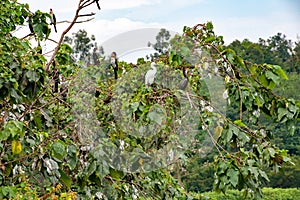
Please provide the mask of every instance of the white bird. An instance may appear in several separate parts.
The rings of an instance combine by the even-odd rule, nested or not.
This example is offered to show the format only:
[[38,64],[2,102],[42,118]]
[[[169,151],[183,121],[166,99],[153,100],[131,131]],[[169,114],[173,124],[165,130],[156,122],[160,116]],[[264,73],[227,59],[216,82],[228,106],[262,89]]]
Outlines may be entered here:
[[151,69],[147,71],[146,75],[145,76],[145,85],[147,86],[153,84],[156,72],[157,72],[156,65],[155,61],[154,63],[153,61],[151,64]]

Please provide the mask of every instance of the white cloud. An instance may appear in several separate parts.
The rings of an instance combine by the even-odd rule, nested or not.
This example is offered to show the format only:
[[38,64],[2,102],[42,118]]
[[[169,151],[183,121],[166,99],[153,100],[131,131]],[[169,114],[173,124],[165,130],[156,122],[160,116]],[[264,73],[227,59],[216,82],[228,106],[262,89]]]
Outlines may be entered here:
[[[127,18],[118,18],[113,20],[96,20],[86,23],[75,25],[73,29],[72,28],[68,34],[71,37],[71,33],[75,33],[80,29],[85,29],[90,36],[95,35],[97,44],[104,47],[105,54],[108,55],[113,51],[116,51],[120,57],[123,57],[127,61],[131,62],[135,62],[138,57],[142,57],[146,55],[150,52],[152,53],[150,49],[147,49],[147,45],[148,41],[155,42],[155,37],[162,26],[161,24],[155,23],[147,23],[139,21],[134,21]],[[60,30],[63,31],[63,29]]]
[[223,35],[225,40],[227,44],[234,40],[238,39],[239,40],[248,39],[253,42],[258,42],[259,38],[267,39],[272,36],[273,36],[279,32],[285,34],[287,38],[293,41],[297,41],[297,34],[299,34],[300,27],[298,22],[290,16],[286,15],[286,16],[282,14],[281,16],[269,16],[264,18],[258,17],[228,18],[218,19],[212,20],[215,28],[215,33],[218,35]]
[[106,10],[112,10],[123,9],[134,8],[142,6],[155,4],[160,2],[160,0],[112,0],[105,0],[101,1],[101,7]]
[[161,26],[160,24],[156,23],[147,23],[139,21],[134,21],[127,18],[116,18],[118,19],[110,20],[95,20],[87,23],[83,23],[79,25],[75,25],[73,29],[71,29],[70,33],[76,32],[80,29],[85,29],[88,33],[89,34],[94,34],[99,44],[119,34],[129,31],[138,29],[149,28],[160,28]]

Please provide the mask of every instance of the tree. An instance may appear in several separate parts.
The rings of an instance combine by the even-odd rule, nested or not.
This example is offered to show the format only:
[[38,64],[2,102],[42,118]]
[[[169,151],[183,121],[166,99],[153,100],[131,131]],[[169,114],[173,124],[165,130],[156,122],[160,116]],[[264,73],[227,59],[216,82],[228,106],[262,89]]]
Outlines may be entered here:
[[[194,53],[191,49],[195,49],[203,55],[203,59],[202,63],[196,63],[195,67],[202,69],[201,74],[203,77],[205,70],[211,77],[217,65],[219,73],[219,75],[223,77],[226,84],[223,98],[228,98],[229,107],[234,107],[238,114],[229,118],[221,117],[211,132],[211,137],[215,138],[213,142],[219,153],[215,160],[215,190],[224,191],[229,187],[241,189],[245,187],[252,191],[256,191],[256,195],[260,193],[260,186],[263,182],[258,177],[268,180],[266,173],[262,169],[273,167],[278,170],[285,159],[288,151],[280,150],[270,141],[274,133],[268,128],[261,124],[259,119],[264,118],[270,119],[273,123],[279,122],[286,126],[290,133],[292,133],[296,123],[295,119],[288,117],[288,115],[298,118],[299,107],[299,103],[293,100],[283,99],[277,99],[276,94],[272,90],[279,84],[281,79],[287,79],[287,77],[281,68],[277,65],[263,64],[259,65],[245,62],[236,52],[228,48],[224,48],[222,38],[215,35],[212,30],[212,23],[200,24],[192,28],[188,27],[184,27],[185,35],[198,45],[190,48],[191,41],[184,38],[177,38],[181,45],[171,51],[170,56],[170,60],[180,67],[184,60],[193,60],[188,56]],[[212,117],[206,125],[206,120],[202,120],[202,127],[208,129],[213,119]],[[200,83],[192,85],[196,88],[206,84],[199,80]],[[207,115],[204,112],[201,119],[207,119]],[[216,112],[219,114],[211,116],[223,116],[222,112]],[[267,161],[261,161],[267,158],[271,160]],[[263,156],[264,152],[269,156]]]
[[96,42],[95,41],[96,39],[94,35],[90,35],[92,36],[90,38],[85,30],[81,29],[76,33],[72,33],[73,37],[71,38],[67,36],[64,38],[64,42],[73,45],[73,56],[78,60],[85,61],[90,64],[92,56],[92,60],[94,64],[99,64],[98,57],[104,54],[104,50],[102,46],[98,47]]
[[285,35],[280,33],[278,33],[274,36],[273,36],[269,39],[267,41],[271,50],[272,51],[274,52],[276,57],[280,60],[281,63],[283,63],[289,59],[291,55],[292,49],[292,44],[291,40],[287,40]]
[[291,65],[292,67],[294,72],[300,73],[300,42],[298,38],[298,42],[295,42],[295,46],[293,50],[292,59]]
[[264,54],[262,50],[261,46],[246,39],[245,38],[242,42],[242,44],[240,41],[236,40],[231,43],[228,47],[231,48],[237,52],[239,56],[248,61],[253,63],[262,64],[265,62],[264,58]]
[[292,45],[291,40],[287,40],[285,35],[281,33],[278,33],[274,36],[273,36],[266,40],[260,38],[259,40],[259,44],[261,47],[265,56],[264,63],[267,63],[281,65],[284,69],[288,71],[290,67],[287,63],[287,61],[291,58],[292,50]]
[[150,56],[153,60],[153,58],[157,58],[159,54],[166,54],[168,53],[169,45],[169,41],[171,36],[168,30],[167,30],[163,28],[162,27],[156,37],[156,42],[157,43],[153,44],[149,42],[148,43],[148,47],[152,47],[158,52],[153,55],[151,54]]
[[[81,17],[94,15],[79,15],[80,11],[96,2],[91,0],[80,0],[74,19],[61,36],[49,61],[31,45],[27,37],[18,38],[10,34],[20,25],[26,25],[26,19],[30,14],[29,6],[12,1],[4,0],[2,3],[0,39],[0,115],[0,199],[45,199],[49,198],[90,199],[192,199],[193,195],[186,192],[172,175],[172,171],[191,154],[202,151],[211,141],[218,154],[214,161],[216,190],[224,191],[228,188],[248,189],[255,199],[261,197],[260,188],[263,179],[268,179],[264,169],[270,167],[277,169],[285,162],[289,161],[286,151],[277,148],[270,139],[272,132],[259,123],[259,114],[267,116],[277,124],[285,125],[289,128],[293,127],[294,119],[299,119],[299,103],[291,99],[285,99],[274,94],[273,89],[287,76],[279,66],[267,64],[259,65],[245,63],[234,51],[223,46],[222,37],[215,36],[212,23],[201,24],[191,28],[185,27],[184,35],[177,38],[180,45],[173,45],[168,60],[161,59],[157,66],[158,70],[155,83],[150,87],[144,85],[144,73],[148,67],[148,63],[142,64],[136,69],[124,74],[117,82],[108,77],[104,68],[106,63],[81,69],[70,61],[70,46],[62,43],[64,36]],[[217,107],[220,102],[214,103],[215,96],[225,94],[225,99],[238,108],[238,115],[234,121],[228,118]],[[51,69],[54,64],[64,76],[64,85],[58,86],[69,91],[64,98],[60,93],[52,93]],[[178,69],[187,63],[194,64],[190,70],[189,87],[184,91],[178,89],[178,81],[182,80],[182,76]],[[225,88],[214,86],[214,95],[209,95],[209,85],[217,83],[215,79],[203,80],[213,72],[224,82]],[[36,28],[41,34],[41,40],[47,40],[47,23]],[[96,99],[94,93],[97,88],[100,94]],[[42,16],[49,17],[47,13],[40,12]],[[195,54],[200,59],[193,60]],[[215,71],[217,65],[219,74]]]

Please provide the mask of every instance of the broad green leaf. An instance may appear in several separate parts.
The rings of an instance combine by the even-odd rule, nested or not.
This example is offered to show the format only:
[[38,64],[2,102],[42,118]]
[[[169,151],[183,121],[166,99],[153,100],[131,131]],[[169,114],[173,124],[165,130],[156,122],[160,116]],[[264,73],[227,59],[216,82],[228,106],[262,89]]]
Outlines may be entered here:
[[231,128],[229,128],[226,135],[226,141],[227,143],[230,142],[233,135],[233,132]]
[[78,158],[69,158],[68,157],[67,162],[69,166],[70,170],[74,170],[76,168],[78,160],[76,159]]
[[16,136],[14,135],[19,135],[19,137],[24,137],[25,134],[24,123],[19,121],[13,121],[14,124],[17,129],[17,133],[12,133],[12,137]]
[[254,75],[256,74],[257,67],[258,69],[257,65],[252,65],[249,67],[249,70],[253,76]]
[[231,184],[235,187],[237,186],[239,177],[239,172],[231,168],[227,171],[227,176]]
[[238,135],[237,135],[239,140],[242,142],[242,146],[243,145],[249,141],[250,139],[247,134],[241,131],[239,131]]
[[115,179],[118,180],[122,179],[124,175],[125,174],[121,171],[111,168],[110,168],[109,172],[110,170],[110,176]]
[[134,102],[131,106],[131,107],[133,111],[131,112],[136,112],[139,106],[139,102]]
[[262,107],[265,102],[263,98],[260,96],[256,96],[255,99],[256,104],[258,107]]
[[36,71],[30,70],[28,71],[27,71],[26,75],[29,81],[32,82],[37,82],[39,80],[39,76]]
[[0,141],[8,139],[9,136],[12,136],[14,138],[16,135],[19,139],[19,137],[24,137],[25,131],[24,127],[24,123],[22,122],[16,121],[10,120],[12,121],[7,122],[4,127],[3,131],[0,132]]
[[279,108],[278,111],[278,120],[281,121],[283,117],[284,116],[288,114],[289,112],[287,109],[283,108]]
[[237,59],[237,61],[242,68],[245,68],[245,64],[243,59],[242,58],[238,56]]
[[215,137],[215,138],[219,138],[221,136],[223,129],[223,127],[221,126],[217,126],[215,129],[214,133]]
[[34,122],[38,129],[41,129],[43,124],[42,121],[42,115],[40,111],[41,110],[36,110],[33,115],[34,115]]
[[248,169],[251,173],[252,174],[253,174],[256,179],[258,179],[259,173],[257,167],[251,167],[251,165]]
[[205,27],[206,27],[207,30],[213,30],[214,27],[212,22],[207,22]]
[[227,171],[228,166],[226,162],[221,162],[218,167],[218,174],[222,174],[225,173],[226,169]]
[[57,159],[57,160],[62,161],[64,157],[67,153],[66,148],[66,146],[64,142],[60,140],[55,141],[52,145],[52,156]]
[[285,72],[284,73],[284,69],[283,71],[282,68],[280,66],[276,65],[274,65],[275,71],[276,74],[282,78],[286,80],[288,80],[288,78]]
[[180,54],[185,57],[188,57],[190,54],[190,49],[188,47],[184,46],[183,45],[180,49]]
[[265,74],[261,74],[258,79],[259,79],[259,80],[264,87],[268,88],[269,84],[269,82],[266,77]]
[[109,168],[106,162],[104,161],[102,161],[102,163],[99,167],[98,165],[97,171],[98,177],[99,175],[101,179],[106,176],[106,175],[110,173]]
[[37,23],[39,24],[35,24],[33,25],[34,31],[37,35],[40,40],[43,40],[44,37],[43,30],[44,27],[42,23]]
[[15,102],[20,102],[21,101],[21,97],[19,96],[17,92],[14,88],[10,88],[10,93],[11,97],[12,97],[17,101]]
[[274,81],[270,81],[268,88],[270,89],[274,89],[276,87],[276,83]]
[[259,170],[260,175],[267,181],[269,181],[268,175],[264,172],[266,171]]
[[235,124],[241,127],[246,127],[246,125],[241,121],[243,120],[235,120],[234,123]]
[[8,197],[10,199],[14,199],[15,195],[16,195],[17,189],[15,186],[4,186],[0,188],[2,190],[2,194],[6,197]]
[[0,141],[7,140],[10,135],[10,130],[6,129],[4,129],[4,130],[0,132]]
[[88,177],[95,172],[97,166],[96,165],[96,161],[93,161],[93,163],[92,161],[88,167],[87,171],[87,175]]
[[72,180],[64,171],[59,169],[60,177],[59,179],[69,188],[70,188],[72,184]]
[[236,56],[236,55],[235,51],[231,49],[227,49],[227,53],[226,56],[228,60],[232,63],[233,63]]
[[279,77],[274,74],[274,73],[270,71],[266,71],[265,74],[266,78],[271,80],[277,85],[278,85],[280,81]]
[[275,157],[275,155],[276,151],[272,148],[270,148],[272,147],[268,148],[268,151],[271,157]]
[[166,116],[165,115],[163,111],[163,108],[159,105],[155,104],[157,105],[153,105],[151,108],[151,112],[149,112],[147,116],[148,116],[151,121],[155,122],[160,125],[161,125]]
[[215,36],[211,36],[206,38],[205,38],[204,42],[207,43],[209,43],[215,40]]

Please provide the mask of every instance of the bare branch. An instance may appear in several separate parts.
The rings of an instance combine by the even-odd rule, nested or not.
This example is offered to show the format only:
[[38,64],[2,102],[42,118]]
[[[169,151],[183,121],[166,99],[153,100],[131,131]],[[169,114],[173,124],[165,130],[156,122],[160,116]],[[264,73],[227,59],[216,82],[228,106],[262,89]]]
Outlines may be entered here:
[[[54,49],[45,53],[42,54],[45,55],[52,53],[53,51],[54,53]],[[49,56],[48,55],[48,57],[49,57]]]
[[65,36],[70,30],[77,21],[78,18],[81,17],[88,16],[92,16],[95,14],[93,13],[85,15],[79,15],[79,12],[84,8],[93,3],[95,1],[89,2],[92,0],[79,0],[78,6],[74,17],[72,21],[68,27],[63,32],[61,35],[59,42],[57,44],[56,48],[55,48],[53,53],[51,57],[46,66],[46,71],[48,72],[50,68],[50,66],[53,61],[60,46],[63,41],[63,40]]
[[26,39],[26,38],[34,35],[34,33],[31,33],[19,39],[22,40]]
[[95,13],[92,13],[88,14],[78,15],[78,17],[84,17],[91,16],[95,15]]
[[[93,18],[95,17],[91,18],[88,18],[90,19],[80,21],[76,21],[75,24],[81,23],[88,22],[96,18]],[[60,23],[73,23],[71,21],[65,20],[63,21],[57,22],[57,24]]]
[[48,40],[54,43],[58,44],[58,42],[50,38],[48,38]]
[[88,7],[90,5],[96,2],[94,1],[96,0],[93,0],[91,3],[90,0],[88,0],[82,4],[82,8]]

